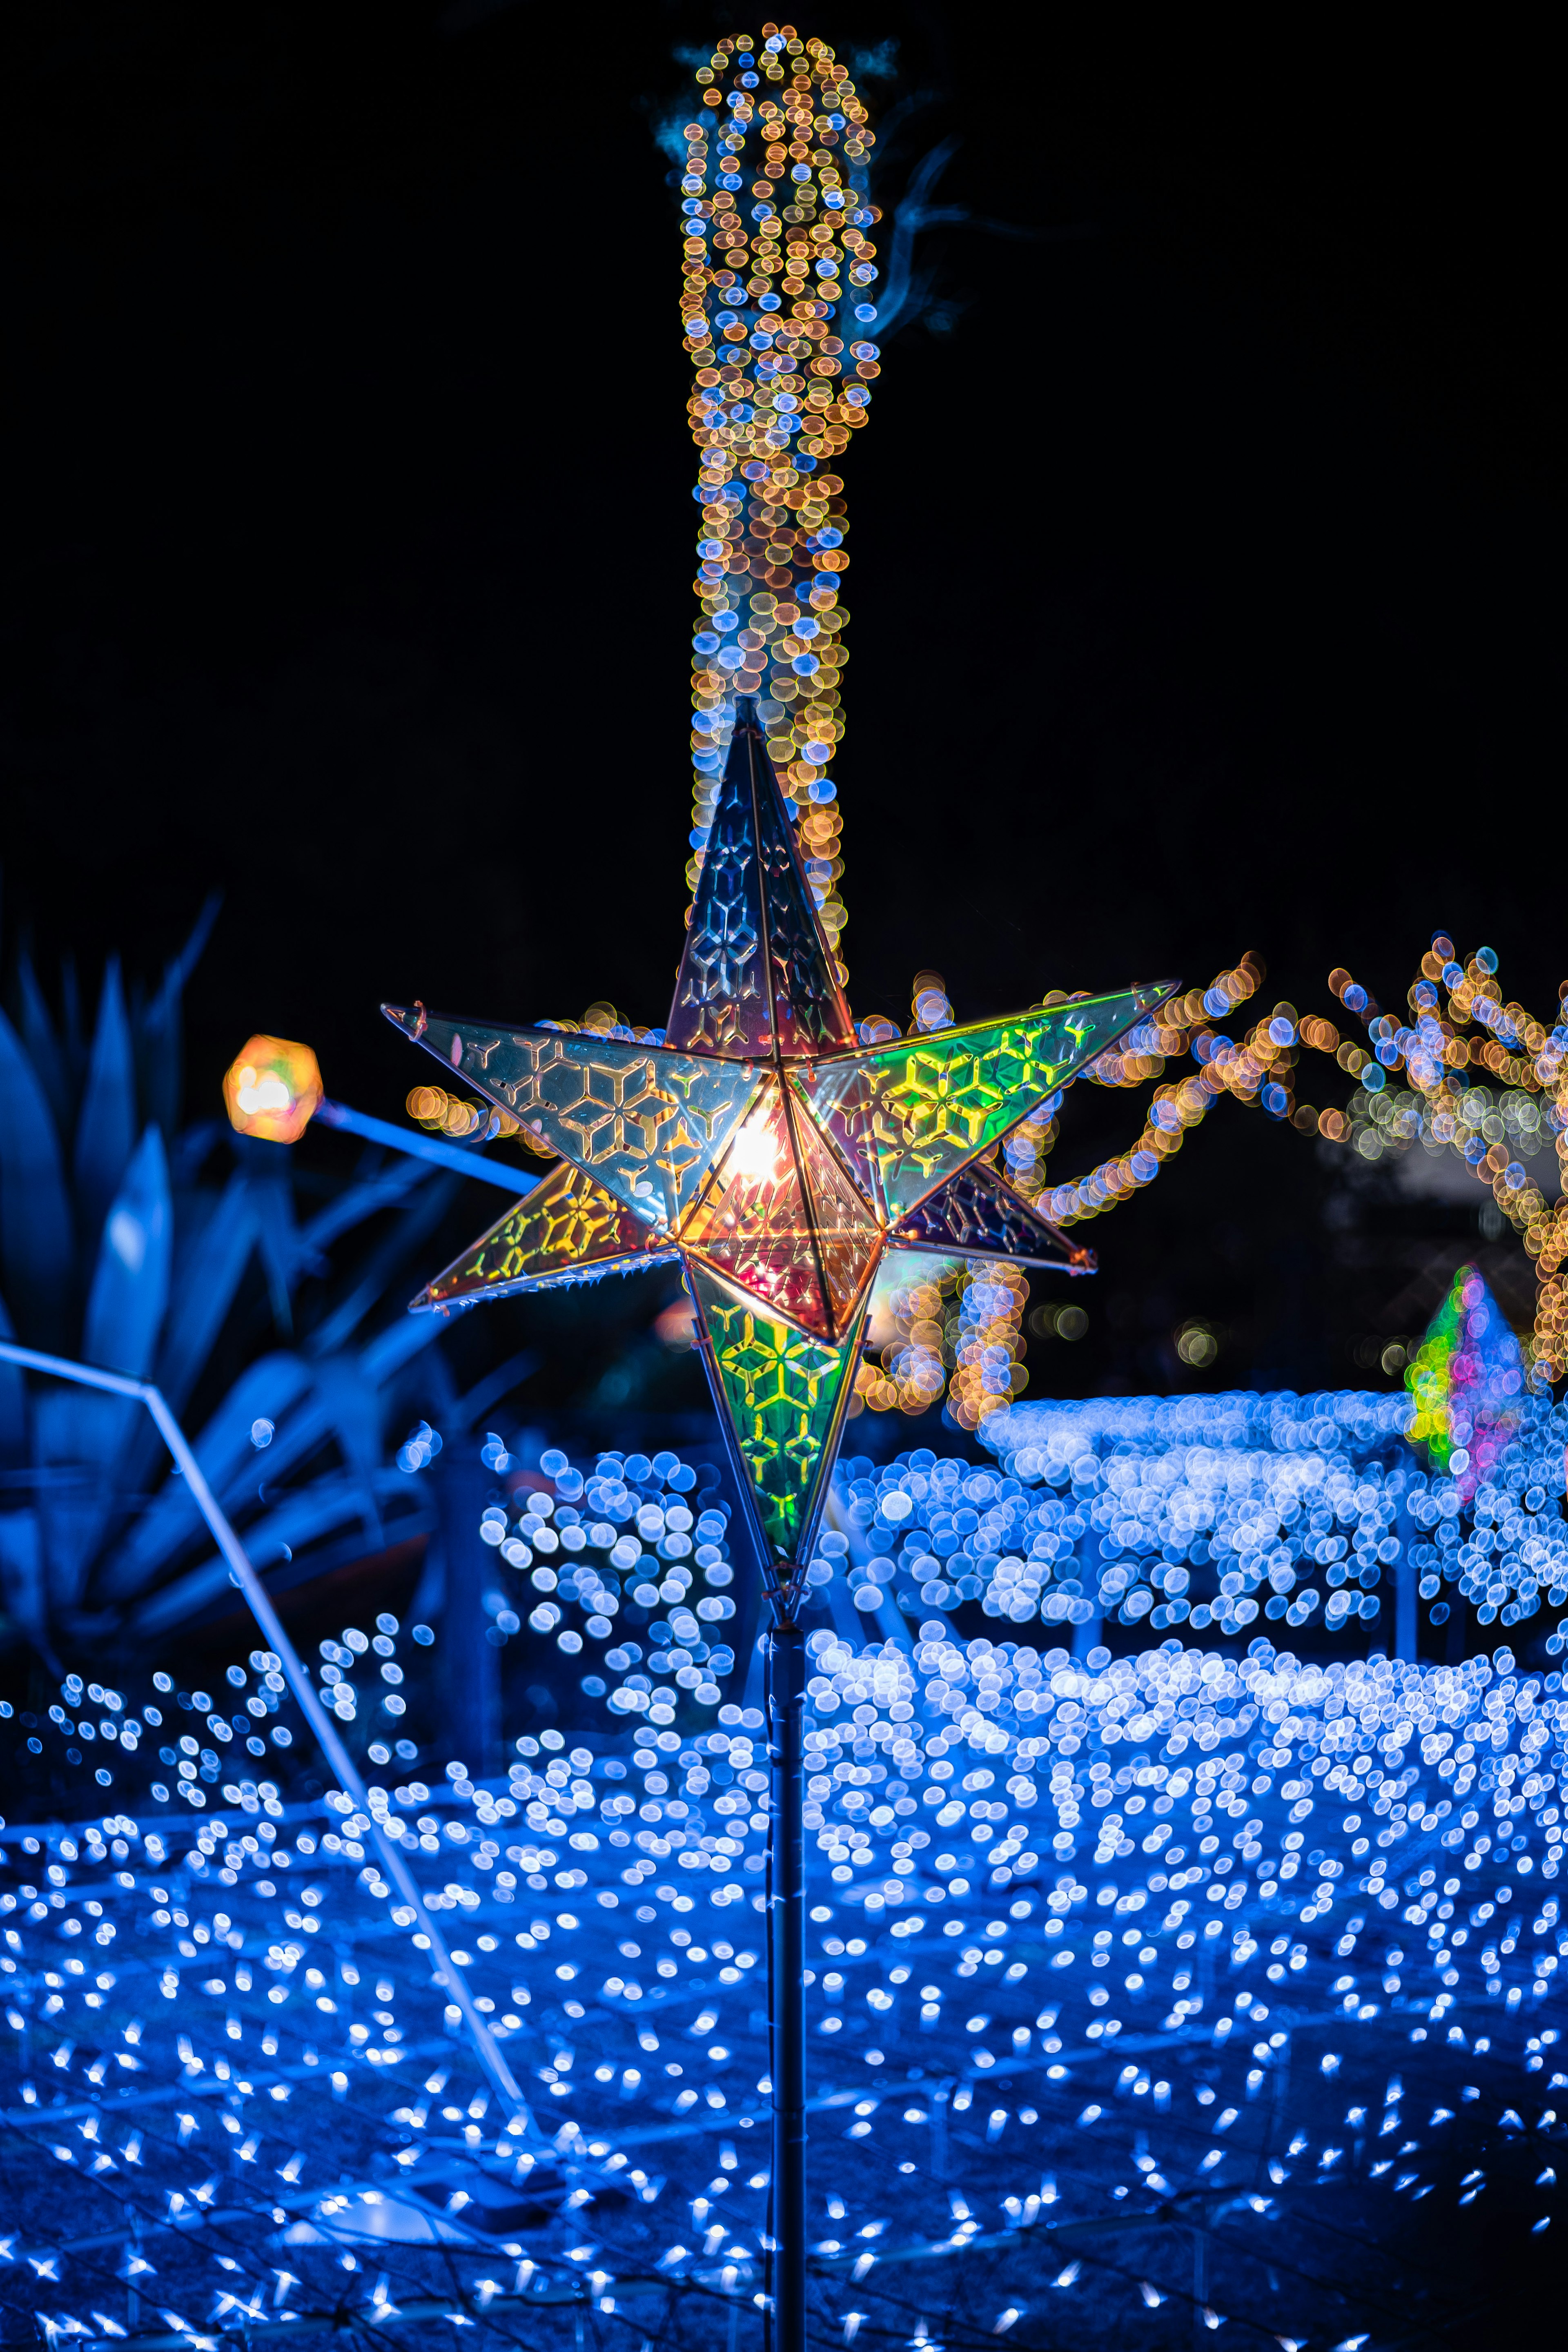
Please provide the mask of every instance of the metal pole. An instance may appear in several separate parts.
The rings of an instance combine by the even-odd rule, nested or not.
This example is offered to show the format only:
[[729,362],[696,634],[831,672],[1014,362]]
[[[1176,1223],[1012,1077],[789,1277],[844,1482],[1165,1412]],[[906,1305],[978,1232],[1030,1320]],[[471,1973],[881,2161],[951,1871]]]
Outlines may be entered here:
[[270,1649],[279,1656],[282,1672],[340,1785],[371,1822],[369,1834],[389,1880],[415,1916],[414,1927],[427,1938],[430,1958],[462,2016],[483,2071],[513,2113],[510,2127],[542,2137],[519,2084],[450,1956],[442,1932],[428,1910],[403,1853],[373,1815],[364,1784],[282,1626],[266,1590],[211,1489],[184,1433],[159,1390],[152,1384],[0,1341],[0,1359],[83,1385],[138,1399],[147,1407],[181,1470],[190,1492]]
[[527,1193],[542,1179],[521,1170],[485,1160],[475,1149],[457,1147],[420,1132],[401,1129],[329,1099],[321,1100],[315,1115],[324,1124],[351,1133],[391,1150],[508,1191],[514,1200]]
[[769,1829],[768,1928],[770,2069],[773,2116],[772,2158],[773,2315],[775,2352],[804,2352],[806,2337],[805,2098],[804,1772],[805,1635],[798,1622],[774,1623],[768,1637],[767,1708],[772,1799]]

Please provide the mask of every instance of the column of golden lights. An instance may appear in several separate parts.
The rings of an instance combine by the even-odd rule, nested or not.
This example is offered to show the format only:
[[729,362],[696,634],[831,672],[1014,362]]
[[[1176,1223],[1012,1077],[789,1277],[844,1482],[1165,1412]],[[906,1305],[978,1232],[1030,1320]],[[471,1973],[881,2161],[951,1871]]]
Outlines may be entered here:
[[867,415],[879,352],[861,331],[875,319],[876,247],[869,235],[880,213],[865,196],[866,162],[874,139],[852,80],[827,44],[766,23],[758,37],[723,38],[697,74],[700,107],[684,130],[682,327],[696,381],[689,405],[700,457],[699,620],[692,663],[693,849],[687,881],[696,891],[737,693],[756,695],[780,780],[800,810],[810,878],[836,948],[845,927],[837,786],[827,772],[845,733],[840,695],[848,614],[838,596],[848,562],[843,480],[834,464]]

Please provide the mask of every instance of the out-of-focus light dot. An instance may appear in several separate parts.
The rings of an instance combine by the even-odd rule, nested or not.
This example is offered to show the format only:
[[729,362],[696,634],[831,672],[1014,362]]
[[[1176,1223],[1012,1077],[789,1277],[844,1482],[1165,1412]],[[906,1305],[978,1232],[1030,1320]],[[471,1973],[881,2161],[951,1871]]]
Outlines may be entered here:
[[229,1119],[238,1132],[267,1140],[292,1143],[303,1133],[324,1094],[316,1055],[308,1045],[263,1034],[251,1037],[225,1075],[222,1090]]

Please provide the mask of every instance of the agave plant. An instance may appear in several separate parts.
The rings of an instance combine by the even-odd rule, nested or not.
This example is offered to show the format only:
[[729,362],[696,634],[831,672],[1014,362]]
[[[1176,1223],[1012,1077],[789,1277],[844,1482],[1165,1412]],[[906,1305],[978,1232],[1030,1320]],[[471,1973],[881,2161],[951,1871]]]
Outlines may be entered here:
[[[373,1549],[423,1520],[419,1447],[396,1468],[387,1448],[399,1415],[452,1395],[445,1366],[410,1361],[440,1330],[437,1318],[394,1314],[385,1328],[369,1330],[404,1260],[428,1241],[461,1179],[374,1150],[311,1214],[298,1214],[299,1174],[287,1149],[236,1138],[216,1118],[179,1131],[183,995],[217,910],[210,904],[153,992],[127,995],[117,960],[109,961],[89,1039],[68,967],[57,1021],[26,955],[17,968],[14,1020],[0,1015],[0,1336],[157,1381],[177,1412],[203,1411],[195,1444],[204,1470],[261,1567],[357,1528]],[[226,1574],[146,1414],[136,1404],[29,1376],[0,1361],[0,1640],[24,1638],[50,1657],[58,1638],[163,1632],[220,1593]],[[384,1228],[348,1268],[331,1255],[346,1235],[384,1213]],[[273,1327],[257,1335],[248,1273],[260,1263]],[[216,1363],[253,1357],[214,1404]]]

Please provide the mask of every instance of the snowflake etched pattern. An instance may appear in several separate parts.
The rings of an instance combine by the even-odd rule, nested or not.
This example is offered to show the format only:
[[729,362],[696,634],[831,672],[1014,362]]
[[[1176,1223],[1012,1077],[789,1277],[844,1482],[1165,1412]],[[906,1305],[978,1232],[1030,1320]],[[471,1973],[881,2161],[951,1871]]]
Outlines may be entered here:
[[1006,1020],[933,1033],[841,1056],[796,1074],[797,1090],[891,1215],[902,1214],[997,1142],[1036,1106],[1164,999],[1170,988],[1157,984],[1097,999],[1084,999]]
[[628,1272],[673,1262],[678,1253],[660,1244],[661,1236],[578,1168],[563,1160],[477,1243],[427,1285],[412,1304],[416,1310],[479,1302],[554,1286],[613,1272]]
[[777,1554],[798,1559],[808,1547],[823,1504],[835,1441],[852,1387],[863,1316],[841,1343],[829,1346],[757,1311],[755,1306],[699,1265],[689,1276],[706,1345],[763,1534]]

